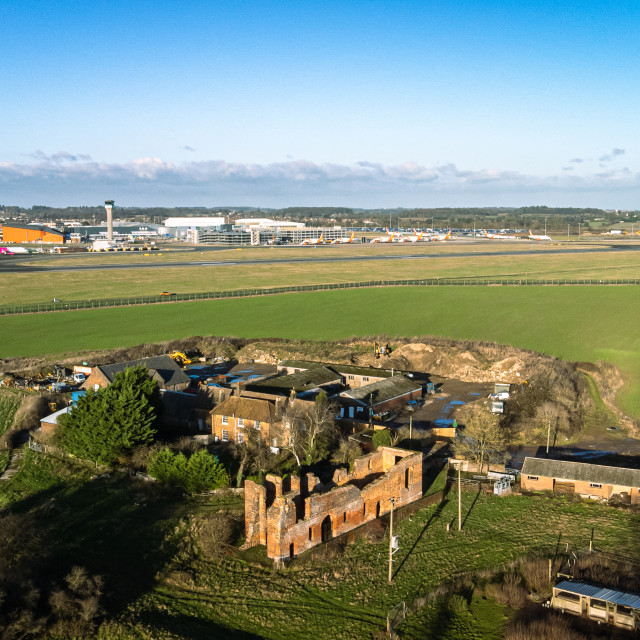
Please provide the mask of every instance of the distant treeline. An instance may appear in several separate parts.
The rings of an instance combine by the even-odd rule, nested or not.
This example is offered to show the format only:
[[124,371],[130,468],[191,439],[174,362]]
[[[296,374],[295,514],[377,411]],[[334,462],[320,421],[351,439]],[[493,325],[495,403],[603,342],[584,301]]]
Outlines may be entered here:
[[[478,207],[365,209],[342,207],[289,207],[280,209],[241,207],[116,207],[113,211],[117,217],[143,222],[160,222],[168,217],[210,216],[215,215],[288,219],[315,224],[337,223],[343,226],[400,227],[430,227],[432,223],[438,227],[468,227],[507,228],[512,229],[533,227],[538,228],[546,227],[557,230],[580,224],[586,227],[596,219],[603,225],[638,221],[640,212],[636,211],[615,212],[592,208],[549,207],[545,206],[511,207]],[[21,218],[28,221],[36,219],[40,221],[67,219],[83,221],[90,223],[104,221],[107,215],[103,206],[80,206],[61,208],[35,205],[30,208],[0,205],[0,218]]]

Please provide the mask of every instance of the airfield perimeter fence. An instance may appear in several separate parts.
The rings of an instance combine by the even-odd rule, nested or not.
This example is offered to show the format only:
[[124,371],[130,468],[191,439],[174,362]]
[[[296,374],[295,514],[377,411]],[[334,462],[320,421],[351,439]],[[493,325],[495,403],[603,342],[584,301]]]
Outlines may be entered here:
[[640,285],[640,279],[529,279],[509,278],[495,279],[469,278],[425,278],[421,279],[379,280],[352,282],[299,285],[206,292],[147,296],[62,301],[45,303],[17,304],[0,306],[0,316],[88,309],[121,307],[178,302],[211,300],[275,295],[290,293],[363,288],[407,286],[593,286]]

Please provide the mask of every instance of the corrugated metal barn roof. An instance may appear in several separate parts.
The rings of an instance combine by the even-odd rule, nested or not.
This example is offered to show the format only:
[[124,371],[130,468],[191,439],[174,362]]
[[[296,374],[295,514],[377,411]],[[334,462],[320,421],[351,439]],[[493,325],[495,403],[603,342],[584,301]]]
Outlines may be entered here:
[[565,580],[555,585],[555,588],[563,591],[618,604],[640,610],[640,596],[632,593],[627,593],[611,589],[603,588],[588,584],[579,582],[571,582]]

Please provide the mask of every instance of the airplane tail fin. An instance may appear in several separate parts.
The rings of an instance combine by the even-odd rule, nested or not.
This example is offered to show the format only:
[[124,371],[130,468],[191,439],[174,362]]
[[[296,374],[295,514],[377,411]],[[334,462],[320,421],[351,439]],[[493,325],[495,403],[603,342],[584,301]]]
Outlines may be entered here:
[[451,237],[452,230],[450,228],[444,239],[447,240]]

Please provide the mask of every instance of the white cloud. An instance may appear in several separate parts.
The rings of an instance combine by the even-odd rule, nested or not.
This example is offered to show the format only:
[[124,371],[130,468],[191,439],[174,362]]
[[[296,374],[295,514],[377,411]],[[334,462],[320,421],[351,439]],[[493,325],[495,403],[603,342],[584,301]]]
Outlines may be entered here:
[[[350,165],[293,160],[268,164],[232,163],[219,160],[177,163],[146,157],[123,163],[100,163],[85,155],[60,152],[50,155],[36,151],[33,163],[0,162],[0,184],[3,204],[31,204],[35,202],[62,204],[99,202],[108,196],[137,205],[241,204],[260,206],[286,206],[298,204],[344,204],[352,206],[427,206],[541,203],[565,203],[580,200],[575,206],[630,206],[616,201],[598,203],[585,201],[591,195],[612,197],[618,189],[637,200],[640,192],[640,175],[626,168],[579,176],[569,172],[572,167],[564,167],[558,175],[539,176],[493,169],[460,169],[454,163],[428,167],[414,162],[392,165],[363,161]],[[611,156],[622,155],[623,150],[613,149]]]
[[625,149],[613,148],[611,152],[600,157],[599,160],[602,163],[609,162],[614,159],[614,158],[625,154]]
[[84,154],[74,154],[64,151],[59,151],[51,155],[46,154],[40,150],[38,150],[28,156],[45,163],[49,163],[58,164],[66,162],[85,162],[91,160],[91,156]]

